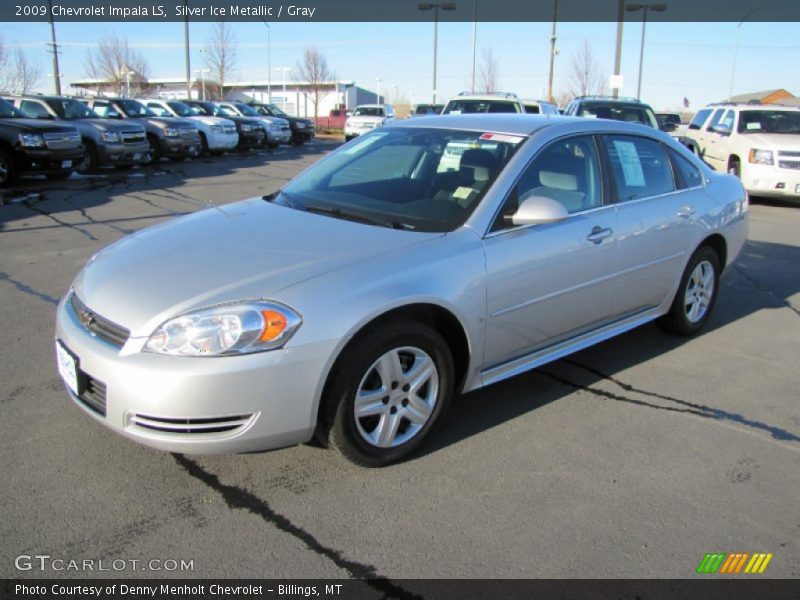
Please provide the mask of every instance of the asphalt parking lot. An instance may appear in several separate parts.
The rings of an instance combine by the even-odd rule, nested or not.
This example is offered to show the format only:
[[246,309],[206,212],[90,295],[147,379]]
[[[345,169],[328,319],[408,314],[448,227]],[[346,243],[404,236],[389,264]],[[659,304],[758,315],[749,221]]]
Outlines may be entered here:
[[[0,577],[70,576],[339,578],[346,577],[431,578],[691,577],[706,552],[773,552],[766,577],[800,577],[800,370],[800,208],[765,202],[752,205],[750,240],[740,261],[725,275],[715,313],[703,335],[685,341],[650,325],[532,372],[456,400],[444,427],[412,461],[379,470],[359,469],[332,452],[311,446],[238,456],[181,456],[147,449],[99,427],[71,403],[55,371],[52,340],[55,304],[91,254],[126,234],[179,215],[272,191],[338,144],[321,140],[303,147],[242,154],[70,180],[59,186],[30,180],[0,208],[0,474]],[[68,560],[192,560],[192,572],[141,571],[141,567],[108,572],[17,570],[16,556],[44,554]]]

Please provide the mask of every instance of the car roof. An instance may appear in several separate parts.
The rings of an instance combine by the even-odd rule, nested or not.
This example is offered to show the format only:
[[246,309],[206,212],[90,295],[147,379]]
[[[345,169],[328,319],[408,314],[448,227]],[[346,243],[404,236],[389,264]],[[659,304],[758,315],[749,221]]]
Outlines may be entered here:
[[490,93],[486,94],[477,93],[473,94],[463,94],[450,98],[449,102],[459,100],[488,100],[513,103],[517,103],[520,102],[519,98],[502,94],[494,94]]
[[[520,136],[529,136],[544,129],[557,128],[565,134],[623,133],[656,136],[662,132],[648,126],[609,119],[595,119],[579,118],[574,116],[521,113],[479,113],[481,114],[441,115],[429,116],[424,119],[407,119],[393,122],[392,127],[433,128],[508,134]],[[668,138],[667,134],[663,134],[664,139]]]
[[355,107],[357,108],[383,108],[386,106],[383,104],[360,104]]

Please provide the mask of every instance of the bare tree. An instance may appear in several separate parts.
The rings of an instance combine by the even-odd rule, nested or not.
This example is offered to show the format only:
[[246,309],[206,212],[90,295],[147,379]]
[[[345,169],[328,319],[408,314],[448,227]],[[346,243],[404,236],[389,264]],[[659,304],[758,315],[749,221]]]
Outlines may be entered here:
[[485,48],[482,52],[478,76],[478,80],[476,83],[476,91],[484,93],[498,91],[500,88],[498,63],[491,48]]
[[211,82],[207,81],[206,86],[207,94],[211,99],[220,100],[224,99],[224,85],[229,81],[236,66],[237,57],[236,50],[237,39],[231,25],[223,21],[215,23],[212,31],[207,40],[203,53],[205,57],[205,63],[211,72],[210,76]]
[[295,81],[307,83],[305,94],[312,104],[314,109],[314,119],[318,118],[319,103],[333,91],[329,83],[335,80],[335,74],[329,69],[326,58],[316,47],[305,47],[302,63],[298,61],[292,75]]
[[572,56],[568,73],[567,88],[566,92],[572,96],[601,95],[605,93],[606,75],[593,55],[589,41],[585,39],[583,46]]
[[114,93],[121,94],[140,95],[145,92],[148,86],[147,81],[150,74],[149,62],[138,52],[130,48],[127,39],[119,37],[112,33],[103,38],[98,42],[97,47],[88,52],[84,65],[87,73],[91,78],[101,81],[112,89]]
[[21,49],[16,49],[13,55],[12,64],[12,76],[14,80],[13,86],[15,91],[22,94],[29,92],[38,84],[41,79],[42,72],[40,67],[36,64],[30,61],[25,53]]
[[10,82],[10,73],[8,67],[8,55],[2,35],[0,33],[0,91],[6,91]]

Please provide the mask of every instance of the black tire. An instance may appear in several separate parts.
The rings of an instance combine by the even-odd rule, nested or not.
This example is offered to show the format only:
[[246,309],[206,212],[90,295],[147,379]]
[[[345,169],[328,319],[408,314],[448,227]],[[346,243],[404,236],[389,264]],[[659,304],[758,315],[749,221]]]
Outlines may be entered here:
[[161,151],[158,139],[155,135],[147,135],[147,140],[149,144],[148,152],[150,156],[150,160],[145,164],[151,165],[155,165],[159,163],[161,158]]
[[18,176],[16,166],[14,162],[13,155],[9,150],[0,147],[0,188],[9,187],[16,183]]
[[120,171],[124,171],[133,169],[134,165],[132,164],[125,164],[121,165],[115,165],[115,169]]
[[169,161],[172,162],[177,163],[186,161],[188,157],[186,156],[171,156],[173,157],[169,157]]
[[210,150],[208,144],[206,136],[203,132],[199,132],[200,142],[200,149],[199,156],[204,156],[210,154]]
[[[709,318],[715,305],[719,287],[720,266],[718,254],[710,246],[701,246],[691,257],[683,274],[676,294],[669,312],[659,320],[659,324],[665,329],[678,335],[691,336],[701,330]],[[713,286],[706,303],[703,314],[691,319],[689,305],[687,299],[692,287],[698,290],[695,272],[702,263],[712,269],[712,278]]]
[[[380,467],[399,461],[418,449],[443,418],[454,393],[454,369],[452,355],[442,336],[429,326],[409,319],[399,319],[377,326],[365,333],[348,347],[338,359],[333,371],[320,412],[320,421],[317,438],[323,445],[334,447],[353,463],[368,467]],[[375,399],[374,404],[387,406],[380,415],[374,414],[357,419],[355,415],[355,401],[358,390],[377,376],[379,384],[383,380],[374,367],[378,359],[396,351],[404,370],[408,360],[432,361],[436,371],[416,392],[407,386],[381,384],[380,389],[386,389],[387,396]],[[398,422],[392,439],[398,443],[390,447],[380,447],[366,440],[370,433],[377,434],[383,420],[392,418]],[[418,402],[423,403],[430,412],[423,423],[414,424],[404,415],[413,414]],[[414,360],[411,350],[421,351],[424,356]],[[414,372],[410,367],[401,376],[410,375]],[[414,394],[412,402],[401,396]],[[419,394],[431,396],[429,400],[423,399]]]
[[267,143],[267,147],[271,149],[273,149],[278,148],[280,144],[278,143]]
[[72,175],[73,171],[67,171],[63,172],[46,174],[46,178],[49,180],[63,180],[67,179]]
[[348,142],[355,138],[353,137],[355,136],[351,136],[345,135],[345,142]]
[[96,172],[100,167],[100,160],[99,155],[95,146],[91,141],[84,141],[84,157],[82,165],[78,170],[81,172],[87,173]]
[[741,165],[739,160],[735,158],[731,158],[729,162],[728,168],[728,172],[741,180]]

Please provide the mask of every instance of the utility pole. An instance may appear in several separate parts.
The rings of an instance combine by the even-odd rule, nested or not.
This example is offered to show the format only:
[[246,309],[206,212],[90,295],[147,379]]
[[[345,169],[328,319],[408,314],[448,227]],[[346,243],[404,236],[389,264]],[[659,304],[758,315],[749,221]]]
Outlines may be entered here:
[[59,66],[58,51],[59,53],[56,37],[52,7],[52,0],[48,0],[50,20],[51,36],[51,49],[53,56],[53,75],[55,91],[56,95],[61,95],[61,78]]
[[188,4],[188,0],[184,0],[184,4],[186,9],[185,14],[187,15],[185,20],[184,27],[185,49],[185,63],[186,79],[187,99],[192,99],[191,69],[190,62],[190,53],[189,30]]
[[471,88],[471,92],[475,93],[476,77],[476,53],[477,31],[477,0],[474,0],[473,9],[473,28],[472,51],[472,69]]
[[[621,67],[621,52],[622,48],[623,26],[625,7],[625,0],[619,0],[618,5],[617,27],[615,55],[614,72],[615,81],[619,79]],[[619,87],[614,87],[612,93],[614,98],[618,98],[619,94]]]
[[553,16],[552,23],[551,46],[549,71],[548,88],[548,102],[553,103],[553,90],[554,68],[554,64],[556,52],[556,36],[557,16],[558,0],[553,0]]

